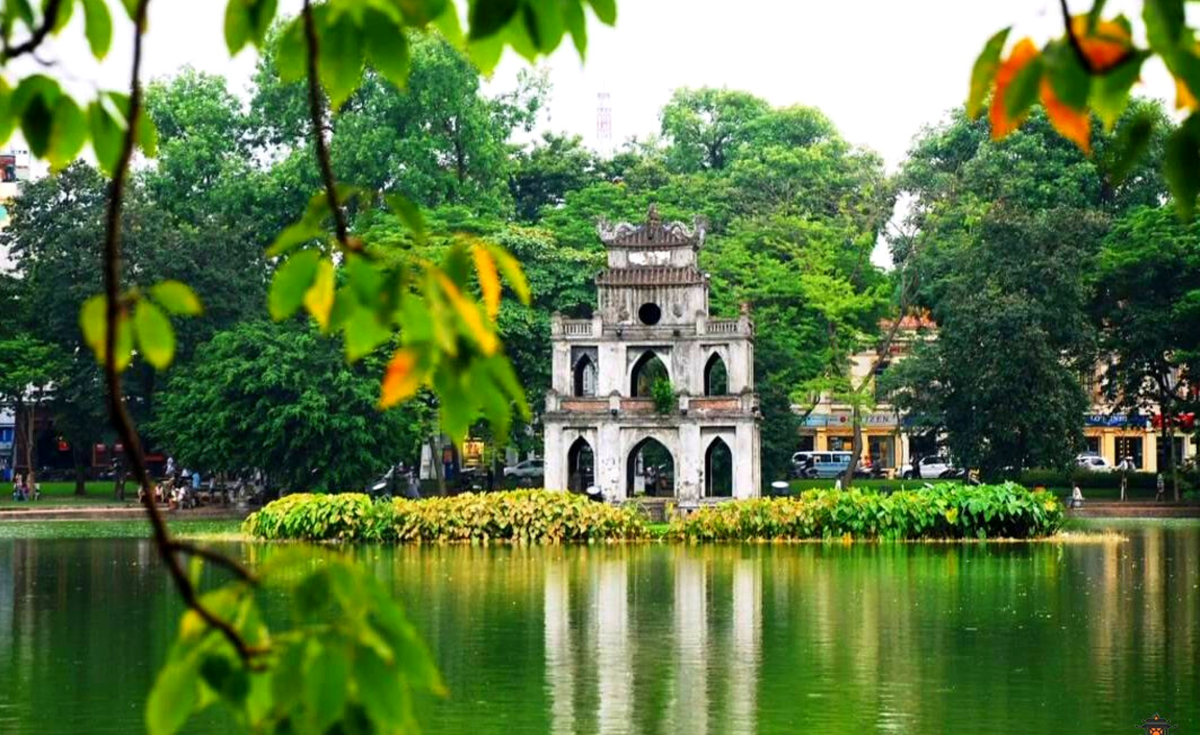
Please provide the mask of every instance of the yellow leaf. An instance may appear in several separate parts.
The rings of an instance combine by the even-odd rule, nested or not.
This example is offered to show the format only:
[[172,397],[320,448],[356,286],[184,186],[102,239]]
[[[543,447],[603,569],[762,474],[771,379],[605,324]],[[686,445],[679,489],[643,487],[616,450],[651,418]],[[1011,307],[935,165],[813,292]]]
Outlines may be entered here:
[[491,255],[483,246],[476,244],[472,249],[474,259],[484,301],[489,318],[495,321],[499,310],[501,294],[501,287],[498,270],[495,262]]
[[328,259],[323,258],[318,264],[317,271],[313,284],[306,292],[304,298],[304,304],[322,329],[327,329],[331,310],[334,302],[334,270],[332,262]]
[[1175,77],[1176,97],[1176,109],[1189,109],[1193,110],[1197,109],[1198,105],[1197,99],[1191,92],[1184,81]]
[[1132,51],[1132,40],[1127,30],[1118,23],[1111,21],[1099,21],[1091,33],[1088,33],[1088,14],[1079,14],[1072,19],[1072,30],[1079,43],[1081,49],[1095,71],[1104,71],[1121,62]]
[[1051,84],[1046,78],[1042,80],[1040,90],[1041,101],[1047,112],[1050,121],[1054,128],[1064,137],[1076,143],[1086,155],[1090,153],[1090,120],[1089,113],[1085,110],[1076,110],[1061,102],[1054,93]]
[[495,353],[498,347],[498,340],[496,336],[488,327],[475,304],[464,297],[452,280],[444,273],[439,270],[436,275],[439,284],[449,300],[452,306],[466,325],[485,355],[491,355]]
[[1033,41],[1027,37],[1018,42],[1007,59],[1002,62],[997,70],[995,80],[995,89],[989,113],[989,118],[993,139],[998,140],[1019,128],[1021,120],[1008,118],[1005,106],[1004,97],[1008,88],[1020,70],[1038,56],[1039,52]]
[[416,368],[418,360],[416,352],[410,348],[402,348],[394,354],[388,365],[381,385],[380,408],[389,408],[415,395],[421,383],[421,377]]

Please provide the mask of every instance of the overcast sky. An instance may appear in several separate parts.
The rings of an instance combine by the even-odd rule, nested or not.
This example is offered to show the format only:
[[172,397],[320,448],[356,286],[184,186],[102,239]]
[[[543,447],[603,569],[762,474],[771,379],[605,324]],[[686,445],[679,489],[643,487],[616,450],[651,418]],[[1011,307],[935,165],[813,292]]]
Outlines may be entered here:
[[[582,63],[569,40],[546,62],[554,88],[546,127],[574,132],[594,144],[597,92],[611,94],[614,143],[657,131],[659,110],[675,87],[709,85],[747,90],[777,105],[804,104],[823,109],[850,142],[877,150],[892,170],[900,163],[915,133],[964,100],[971,66],[984,41],[999,28],[1014,24],[1013,39],[1030,34],[1039,44],[1062,29],[1057,0],[739,0],[620,0],[617,27],[607,28],[590,18],[588,58]],[[149,76],[168,76],[186,64],[230,77],[233,89],[244,92],[254,65],[253,51],[229,60],[222,39],[223,0],[153,0],[145,61]],[[119,25],[111,56],[100,69],[88,64],[81,44],[61,44],[46,54],[74,72],[83,95],[94,82],[109,87],[123,84],[129,71],[128,21]],[[1158,62],[1143,74],[1142,93],[1171,100],[1174,88]],[[490,87],[510,88],[524,61],[509,51]],[[1108,13],[1137,11],[1140,3],[1112,1]],[[299,0],[281,0],[283,12],[296,12]],[[80,39],[77,17],[63,38]],[[114,15],[124,21],[124,12],[114,7]],[[1086,4],[1073,0],[1081,13]]]

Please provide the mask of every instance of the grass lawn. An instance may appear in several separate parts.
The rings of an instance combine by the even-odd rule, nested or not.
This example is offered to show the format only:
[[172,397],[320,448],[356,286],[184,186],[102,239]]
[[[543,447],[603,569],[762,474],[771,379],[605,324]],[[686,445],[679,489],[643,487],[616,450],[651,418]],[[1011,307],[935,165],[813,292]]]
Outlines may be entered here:
[[[852,486],[864,489],[919,490],[927,483],[934,484],[941,481],[927,480],[856,480]],[[1099,501],[1106,500],[1117,501],[1120,496],[1119,488],[1081,488],[1085,500]],[[809,489],[832,488],[836,484],[834,479],[816,479],[812,480],[793,480],[788,483],[792,492],[798,492]],[[1153,489],[1136,489],[1130,488],[1127,493],[1127,500],[1152,501],[1156,495]],[[1047,489],[1060,497],[1068,497],[1071,492],[1071,487],[1051,487]],[[1172,497],[1168,486],[1168,498]]]
[[[48,539],[149,538],[152,534],[150,525],[146,520],[103,521],[92,520],[0,521],[0,539]],[[237,520],[168,520],[168,525],[173,533],[180,537],[206,541],[242,540],[238,535],[241,522]]]
[[86,496],[75,496],[75,482],[41,482],[41,499],[35,503],[17,502],[12,499],[12,483],[4,483],[0,488],[0,507],[29,506],[121,506],[136,503],[137,497],[137,486],[135,482],[126,481],[126,499],[124,503],[116,501],[113,494],[113,481],[97,481],[86,483]]

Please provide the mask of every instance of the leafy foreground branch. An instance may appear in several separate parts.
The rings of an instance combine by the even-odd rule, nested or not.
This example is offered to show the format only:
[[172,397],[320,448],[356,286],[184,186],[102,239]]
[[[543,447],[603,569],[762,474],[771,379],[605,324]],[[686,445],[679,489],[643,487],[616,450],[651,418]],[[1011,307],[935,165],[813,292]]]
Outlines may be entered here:
[[[675,540],[710,541],[788,540],[843,538],[895,540],[982,538],[1034,538],[1048,536],[1060,530],[1065,512],[1060,501],[1051,494],[1033,492],[1010,482],[992,487],[943,484],[927,489],[883,494],[867,491],[811,490],[798,497],[736,501],[706,507],[672,522],[666,537]],[[390,543],[515,541],[529,543],[552,543],[650,539],[651,533],[645,516],[636,508],[609,506],[570,493],[535,490],[460,496],[419,501],[399,500],[374,502],[364,494],[321,495],[297,494],[275,501],[247,519],[242,530],[261,539]]]

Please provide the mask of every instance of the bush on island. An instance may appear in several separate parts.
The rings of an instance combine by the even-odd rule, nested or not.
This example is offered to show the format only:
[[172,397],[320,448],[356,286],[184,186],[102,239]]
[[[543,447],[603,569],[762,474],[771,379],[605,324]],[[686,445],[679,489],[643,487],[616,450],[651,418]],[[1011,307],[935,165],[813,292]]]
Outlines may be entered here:
[[1064,519],[1064,506],[1052,493],[1034,492],[1014,483],[995,485],[969,486],[956,483],[944,483],[928,488],[884,494],[872,491],[808,490],[795,497],[757,499],[703,507],[690,515],[674,519],[667,533],[667,538],[702,541],[823,539],[844,537],[895,540],[985,538],[1037,538],[1057,533]]
[[[834,538],[881,539],[1032,538],[1051,535],[1061,527],[1064,515],[1062,503],[1051,494],[1032,492],[1016,484],[973,487],[948,483],[925,489],[883,494],[871,491],[809,490],[796,497],[735,501],[704,507],[671,523],[665,537],[677,540],[714,541],[828,539]],[[285,496],[250,516],[242,526],[246,534],[268,540],[342,541],[400,543],[514,541],[537,543],[578,542],[648,538],[651,531],[644,514],[634,506],[619,507],[595,502],[576,494],[535,489],[412,500],[372,501],[366,494],[298,494]]]
[[578,542],[647,537],[648,531],[644,516],[638,509],[595,502],[575,493],[519,490],[482,494],[467,493],[455,496],[413,500],[402,499],[374,502],[366,495],[357,493],[331,495],[299,494],[282,497],[249,517],[242,526],[247,534],[265,539],[326,540],[405,543],[428,542],[517,541],[539,543]]

